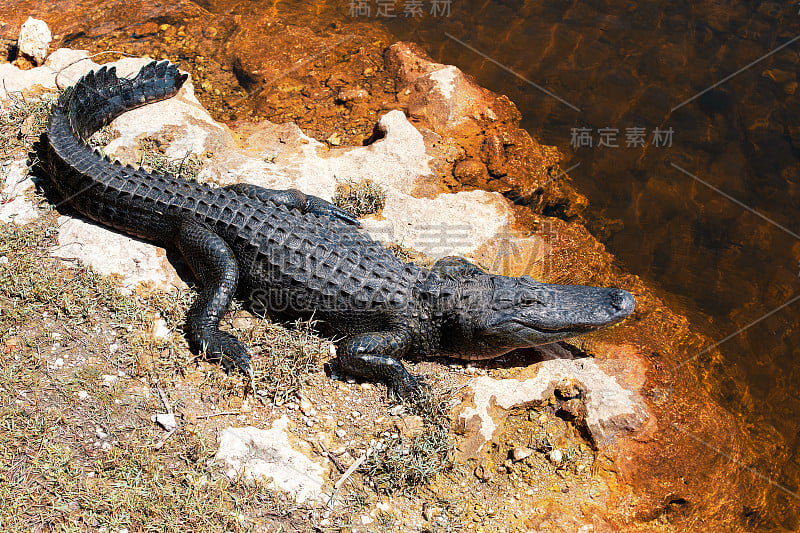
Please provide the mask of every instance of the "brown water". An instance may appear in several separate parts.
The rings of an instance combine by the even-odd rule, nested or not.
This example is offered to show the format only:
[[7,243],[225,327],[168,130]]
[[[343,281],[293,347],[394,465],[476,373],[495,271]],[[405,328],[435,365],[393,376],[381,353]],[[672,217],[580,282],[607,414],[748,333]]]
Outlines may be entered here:
[[[321,35],[343,22],[388,29],[396,38],[419,42],[438,61],[459,65],[482,85],[509,96],[523,112],[523,125],[541,142],[558,146],[567,158],[561,165],[591,202],[586,215],[590,229],[632,271],[659,287],[673,308],[688,315],[698,331],[720,342],[721,360],[687,349],[686,365],[674,370],[702,376],[708,393],[737,415],[749,434],[751,447],[742,468],[755,475],[753,504],[767,510],[766,528],[800,529],[800,373],[795,362],[800,336],[797,325],[800,289],[800,224],[796,219],[800,198],[800,109],[797,74],[800,46],[800,5],[790,3],[714,1],[702,3],[615,0],[584,2],[461,0],[438,2],[439,13],[431,14],[432,0],[421,2],[422,16],[403,17],[404,1],[394,2],[396,19],[378,13],[378,0],[366,1],[370,14],[351,12],[351,2],[257,2],[229,0],[180,0],[140,4],[100,0],[77,1],[83,7],[116,5],[127,21],[110,22],[107,9],[75,23],[67,36],[79,43],[147,18],[175,24],[206,9],[215,15],[213,32],[204,30],[186,54],[210,56],[205,70],[234,76],[215,54],[237,36],[237,19],[252,10],[268,10],[288,21],[313,20]],[[29,0],[15,2],[17,12],[59,11],[53,4]],[[583,131],[593,144],[576,147],[574,137]],[[654,144],[655,129],[667,133]]]

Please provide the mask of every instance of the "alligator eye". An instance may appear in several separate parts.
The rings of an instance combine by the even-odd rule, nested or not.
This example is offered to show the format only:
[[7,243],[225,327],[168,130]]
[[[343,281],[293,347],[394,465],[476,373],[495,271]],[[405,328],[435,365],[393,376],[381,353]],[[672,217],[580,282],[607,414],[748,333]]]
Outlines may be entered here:
[[539,304],[540,302],[537,298],[533,297],[520,297],[517,303],[522,306],[529,306]]

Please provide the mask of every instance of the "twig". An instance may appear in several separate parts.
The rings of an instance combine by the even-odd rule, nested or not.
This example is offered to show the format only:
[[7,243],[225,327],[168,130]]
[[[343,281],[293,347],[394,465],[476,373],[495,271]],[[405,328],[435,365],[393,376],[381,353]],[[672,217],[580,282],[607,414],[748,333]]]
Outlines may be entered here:
[[169,400],[166,394],[163,389],[159,386],[157,390],[158,390],[159,395],[167,410],[168,414],[172,415],[174,414],[171,407]]
[[324,443],[319,439],[318,444],[331,460],[336,467],[341,473],[345,472],[345,469],[338,460],[334,454],[328,450]]
[[339,490],[344,482],[349,478],[356,469],[364,463],[367,457],[367,452],[364,452],[347,470],[334,485],[334,491],[328,503],[328,506],[331,507],[335,501],[337,495]]
[[203,419],[210,418],[218,416],[239,415],[241,413],[232,411],[215,413],[210,414],[200,415],[195,416],[196,419]]

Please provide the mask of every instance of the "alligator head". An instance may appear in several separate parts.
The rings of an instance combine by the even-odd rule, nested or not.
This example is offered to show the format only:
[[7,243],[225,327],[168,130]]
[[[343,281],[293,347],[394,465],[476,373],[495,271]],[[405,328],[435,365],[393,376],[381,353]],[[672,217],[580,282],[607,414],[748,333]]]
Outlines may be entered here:
[[548,284],[537,282],[528,276],[512,277],[489,275],[489,283],[483,283],[483,287],[465,290],[452,327],[446,335],[446,344],[451,355],[466,358],[482,359],[495,357],[516,348],[535,346],[559,341],[618,323],[633,312],[635,305],[634,296],[622,289],[585,286]]

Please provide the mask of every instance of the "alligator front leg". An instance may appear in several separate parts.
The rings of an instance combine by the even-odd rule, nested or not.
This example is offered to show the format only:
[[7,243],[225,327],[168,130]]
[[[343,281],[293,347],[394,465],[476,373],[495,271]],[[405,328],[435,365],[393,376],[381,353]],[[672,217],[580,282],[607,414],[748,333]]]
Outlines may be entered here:
[[202,285],[200,293],[188,312],[187,323],[190,344],[195,348],[204,351],[211,360],[220,362],[227,371],[237,367],[246,374],[250,371],[250,360],[247,346],[232,335],[219,330],[219,324],[236,291],[239,273],[237,264],[233,253],[224,240],[207,227],[193,220],[180,222],[178,241],[178,247]]
[[312,213],[317,215],[340,219],[346,222],[361,227],[360,222],[350,213],[327,201],[315,196],[306,194],[296,189],[280,190],[270,189],[255,185],[243,183],[226,186],[226,189],[263,202],[270,201],[293,209],[297,209],[304,213]]
[[410,335],[403,331],[387,331],[361,334],[345,340],[340,346],[338,357],[340,366],[347,372],[353,375],[371,380],[382,380],[388,383],[390,395],[408,398],[419,393],[420,381],[406,370],[399,358],[408,351],[410,344]]

